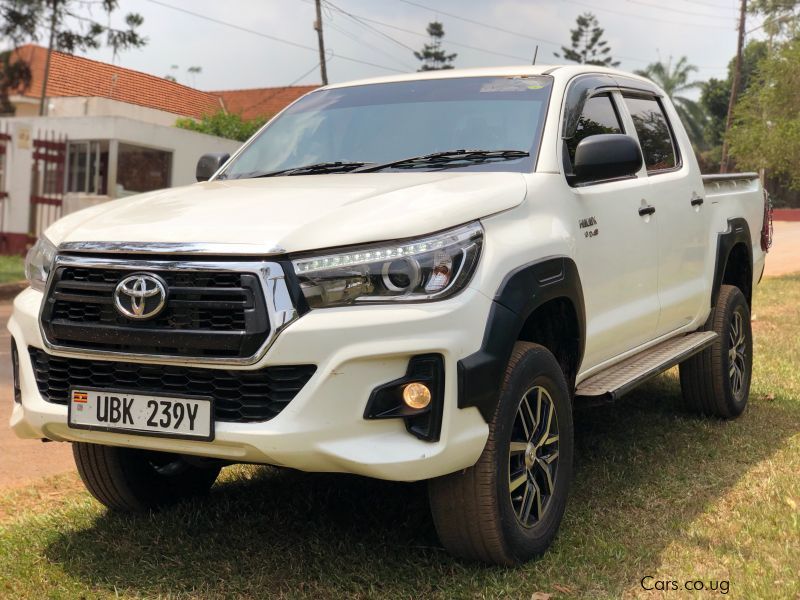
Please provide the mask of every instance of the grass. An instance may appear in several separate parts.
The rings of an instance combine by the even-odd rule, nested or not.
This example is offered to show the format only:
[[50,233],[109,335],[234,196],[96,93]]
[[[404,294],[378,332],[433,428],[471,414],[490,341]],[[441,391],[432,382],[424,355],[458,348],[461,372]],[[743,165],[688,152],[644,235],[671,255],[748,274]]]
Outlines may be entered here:
[[17,282],[25,279],[24,270],[24,260],[21,256],[5,255],[0,255],[0,283]]
[[107,513],[76,484],[75,475],[64,475],[37,486],[6,493],[0,504],[0,596],[19,598],[186,598],[261,597],[358,598],[531,598],[535,592],[556,597],[704,597],[724,595],[719,592],[646,592],[639,582],[646,576],[671,581],[729,582],[728,598],[799,598],[800,594],[800,349],[800,276],[766,280],[759,288],[755,302],[756,365],[750,407],[739,420],[728,422],[696,418],[680,411],[680,392],[674,371],[660,377],[615,405],[576,411],[576,477],[566,517],[554,547],[541,559],[518,569],[491,568],[454,561],[439,547],[428,515],[424,485],[380,482],[348,476],[318,475],[261,467],[228,467],[208,498],[150,516],[121,516]]

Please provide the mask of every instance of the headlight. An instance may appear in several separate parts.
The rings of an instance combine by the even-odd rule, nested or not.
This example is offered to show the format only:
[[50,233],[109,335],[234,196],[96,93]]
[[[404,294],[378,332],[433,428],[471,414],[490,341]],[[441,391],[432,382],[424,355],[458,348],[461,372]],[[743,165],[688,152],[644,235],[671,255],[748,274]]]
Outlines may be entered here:
[[40,291],[44,291],[47,280],[50,274],[57,250],[56,246],[42,235],[27,253],[25,265],[25,274],[32,288]]
[[292,264],[310,308],[317,308],[372,303],[428,301],[446,298],[463,289],[471,278],[477,264],[483,240],[483,230],[478,222],[423,238],[366,246],[320,256],[295,259]]

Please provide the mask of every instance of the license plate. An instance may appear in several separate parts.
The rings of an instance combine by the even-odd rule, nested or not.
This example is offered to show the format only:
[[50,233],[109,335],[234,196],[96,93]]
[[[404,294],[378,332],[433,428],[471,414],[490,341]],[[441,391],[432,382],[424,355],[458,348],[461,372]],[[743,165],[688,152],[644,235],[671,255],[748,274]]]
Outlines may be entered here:
[[68,408],[68,425],[73,428],[130,433],[188,439],[212,440],[214,436],[213,403],[211,397],[169,397],[107,389],[73,388],[70,392],[70,400]]

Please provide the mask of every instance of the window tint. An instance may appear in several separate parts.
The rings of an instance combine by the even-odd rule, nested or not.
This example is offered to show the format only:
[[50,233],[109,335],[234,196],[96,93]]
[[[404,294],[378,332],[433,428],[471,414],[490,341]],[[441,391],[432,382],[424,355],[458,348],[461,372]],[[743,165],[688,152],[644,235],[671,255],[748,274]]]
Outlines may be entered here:
[[592,135],[622,133],[622,127],[610,97],[606,95],[592,97],[587,100],[577,126],[575,135],[567,141],[567,145],[570,161],[574,162],[575,153],[578,143],[583,139]]
[[631,114],[643,153],[646,167],[648,172],[656,171],[674,168],[677,163],[674,141],[665,115],[659,101],[653,98],[636,98],[626,97],[625,102]]

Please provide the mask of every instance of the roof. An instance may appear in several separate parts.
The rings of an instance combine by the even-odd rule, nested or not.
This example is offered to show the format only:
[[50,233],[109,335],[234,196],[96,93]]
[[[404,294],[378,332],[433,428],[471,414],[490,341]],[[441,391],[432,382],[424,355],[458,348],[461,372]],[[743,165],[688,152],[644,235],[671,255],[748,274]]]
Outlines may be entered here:
[[[178,115],[199,118],[206,114],[212,114],[222,108],[219,96],[205,92],[159,77],[133,70],[65,53],[53,51],[47,88],[47,97],[101,97],[169,112]],[[20,94],[30,97],[40,98],[48,49],[32,44],[19,47],[13,52],[30,65],[32,76],[31,86]]]
[[221,98],[227,111],[239,115],[246,120],[262,117],[271,117],[279,112],[288,105],[307,93],[319,87],[315,85],[292,86],[273,88],[262,88],[235,90],[227,90],[211,92]]
[[329,85],[324,89],[333,89],[354,86],[409,81],[460,78],[461,77],[514,77],[551,74],[555,77],[570,78],[585,73],[605,73],[611,75],[623,75],[630,78],[647,80],[635,74],[605,67],[579,64],[572,64],[568,65],[525,65],[461,69],[453,69],[426,71],[364,79]]

